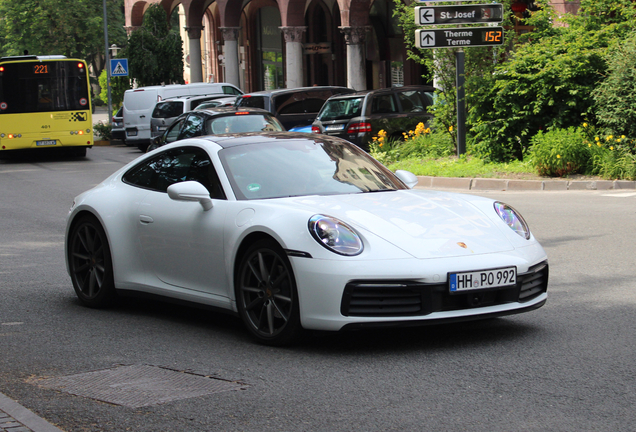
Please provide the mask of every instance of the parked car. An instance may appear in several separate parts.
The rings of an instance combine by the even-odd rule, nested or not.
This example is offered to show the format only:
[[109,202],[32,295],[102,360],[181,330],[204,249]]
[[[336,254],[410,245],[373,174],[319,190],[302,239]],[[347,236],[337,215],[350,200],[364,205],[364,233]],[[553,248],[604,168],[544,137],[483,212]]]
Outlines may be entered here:
[[237,97],[223,97],[225,98],[220,98],[199,104],[195,109],[198,110],[211,108],[222,107],[228,107],[235,106],[236,101]]
[[155,138],[147,150],[150,151],[169,143],[188,138],[205,135],[245,132],[286,131],[281,123],[266,110],[255,108],[220,107],[194,111],[180,115],[163,134]]
[[406,86],[360,92],[352,94],[334,96],[325,103],[312,126],[312,132],[343,138],[357,145],[366,151],[370,150],[368,145],[381,129],[385,131],[390,139],[403,139],[403,134],[415,129],[419,122],[426,123],[434,116],[427,111],[428,106],[433,105],[434,88],[430,86]]
[[185,113],[196,109],[200,104],[220,99],[227,99],[227,95],[222,94],[212,94],[192,96],[176,97],[157,102],[152,113],[151,124],[151,134],[152,138],[161,135],[173,123],[176,118]]
[[280,120],[284,127],[288,130],[294,127],[311,125],[326,100],[335,95],[353,93],[356,91],[345,87],[323,86],[317,86],[313,87],[308,87],[289,89],[281,89],[257,92],[245,94],[237,97],[236,107],[252,107],[266,109]]
[[226,310],[240,316],[251,335],[262,344],[279,345],[291,343],[303,336],[303,330],[335,331],[362,328],[408,326],[482,319],[531,311],[546,304],[549,268],[546,254],[519,213],[503,202],[471,195],[412,189],[418,178],[405,170],[394,174],[355,145],[334,137],[285,132],[198,137],[176,142],[137,158],[74,200],[67,218],[65,241],[66,267],[76,294],[83,305],[96,308],[111,305],[118,293],[150,294]]
[[123,106],[116,111],[112,118],[111,137],[114,140],[121,140],[125,145],[125,131],[123,119]]
[[183,85],[176,84],[172,85],[142,87],[128,90],[124,93],[123,110],[124,125],[126,132],[126,141],[144,151],[151,142],[151,116],[157,102],[170,98],[184,96],[212,94],[238,95],[244,93],[239,89],[230,83],[192,83]]

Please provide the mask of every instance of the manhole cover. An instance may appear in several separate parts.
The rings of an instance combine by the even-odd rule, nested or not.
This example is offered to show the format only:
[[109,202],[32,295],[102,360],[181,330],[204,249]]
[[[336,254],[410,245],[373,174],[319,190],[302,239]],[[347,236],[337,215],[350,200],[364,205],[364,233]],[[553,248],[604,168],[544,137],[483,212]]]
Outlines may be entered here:
[[115,368],[41,380],[37,383],[43,387],[61,391],[75,395],[94,399],[118,405],[134,408],[158,404],[231,390],[239,390],[247,387],[243,384],[153,366],[143,365],[134,365],[130,366],[119,366]]

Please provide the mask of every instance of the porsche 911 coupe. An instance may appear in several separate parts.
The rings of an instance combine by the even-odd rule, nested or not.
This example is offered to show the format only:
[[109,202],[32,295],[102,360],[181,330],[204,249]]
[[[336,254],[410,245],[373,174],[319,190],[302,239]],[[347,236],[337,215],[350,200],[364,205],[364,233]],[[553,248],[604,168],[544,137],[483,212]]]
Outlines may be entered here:
[[417,325],[489,318],[539,309],[547,301],[548,258],[521,215],[505,203],[477,196],[413,189],[418,177],[404,170],[393,173],[353,144],[337,138],[313,134],[274,132],[198,137],[172,143],[144,155],[117,171],[96,187],[76,197],[69,212],[65,238],[66,264],[77,297],[88,307],[106,307],[122,294],[143,294],[223,309],[239,316],[252,336],[265,345],[284,345],[299,340],[306,330],[338,331],[346,329]]

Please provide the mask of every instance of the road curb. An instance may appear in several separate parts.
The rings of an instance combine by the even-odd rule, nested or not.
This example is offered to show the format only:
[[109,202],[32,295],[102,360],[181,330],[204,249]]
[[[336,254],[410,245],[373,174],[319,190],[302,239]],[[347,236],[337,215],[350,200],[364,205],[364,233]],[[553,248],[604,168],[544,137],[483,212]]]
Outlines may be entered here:
[[505,179],[475,178],[463,178],[418,176],[418,184],[414,187],[426,189],[452,189],[478,191],[494,190],[499,191],[556,191],[579,190],[631,190],[636,189],[636,181],[613,180],[527,180]]
[[8,427],[1,430],[25,430],[25,428],[33,432],[63,432],[62,430],[56,427],[19,404],[1,393],[0,394],[0,413],[5,412],[10,418],[4,417],[2,423],[6,422],[12,426]]

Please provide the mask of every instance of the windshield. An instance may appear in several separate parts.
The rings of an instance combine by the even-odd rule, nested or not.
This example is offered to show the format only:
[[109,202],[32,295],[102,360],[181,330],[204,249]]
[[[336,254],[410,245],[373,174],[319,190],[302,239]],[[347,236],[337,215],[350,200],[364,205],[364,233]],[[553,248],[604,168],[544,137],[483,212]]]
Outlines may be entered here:
[[355,98],[337,99],[329,100],[327,101],[318,115],[316,120],[324,121],[344,119],[349,119],[360,116],[364,97],[357,97]]
[[237,199],[241,200],[262,199],[294,196],[348,194],[353,193],[386,191],[406,188],[391,172],[353,144],[327,140],[292,139],[288,141],[275,143],[261,142],[253,144],[226,148],[218,152]]

